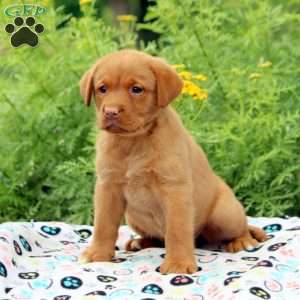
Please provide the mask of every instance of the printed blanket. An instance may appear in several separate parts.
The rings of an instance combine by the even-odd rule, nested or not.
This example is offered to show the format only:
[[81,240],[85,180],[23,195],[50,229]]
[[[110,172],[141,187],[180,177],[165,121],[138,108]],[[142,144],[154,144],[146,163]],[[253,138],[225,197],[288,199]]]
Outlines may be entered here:
[[249,218],[249,223],[262,227],[268,234],[269,239],[251,251],[244,251],[234,254],[226,253],[218,246],[194,250],[200,271],[191,275],[180,275],[176,274],[162,275],[158,272],[158,268],[164,258],[165,250],[160,248],[150,248],[134,253],[124,251],[124,246],[127,240],[133,237],[134,233],[126,226],[120,227],[116,256],[112,262],[92,263],[81,265],[77,262],[80,251],[87,246],[91,236],[93,228],[89,226],[73,225],[55,222],[4,223],[0,225],[0,299],[66,300],[71,299],[161,300],[258,300],[262,299],[291,300],[300,299],[300,218],[293,217],[288,219],[272,218]]

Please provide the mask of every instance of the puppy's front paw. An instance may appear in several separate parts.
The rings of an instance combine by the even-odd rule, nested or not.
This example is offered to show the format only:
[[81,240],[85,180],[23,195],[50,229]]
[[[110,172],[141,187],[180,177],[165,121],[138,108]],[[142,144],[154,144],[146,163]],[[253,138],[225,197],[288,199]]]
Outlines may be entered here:
[[114,251],[112,251],[106,250],[100,247],[95,245],[91,245],[82,252],[79,257],[79,263],[83,264],[91,262],[110,261],[114,255]]
[[195,260],[190,260],[186,261],[180,260],[168,260],[166,259],[162,264],[160,267],[160,272],[163,274],[175,273],[180,274],[191,274],[197,272],[198,268],[196,263]]

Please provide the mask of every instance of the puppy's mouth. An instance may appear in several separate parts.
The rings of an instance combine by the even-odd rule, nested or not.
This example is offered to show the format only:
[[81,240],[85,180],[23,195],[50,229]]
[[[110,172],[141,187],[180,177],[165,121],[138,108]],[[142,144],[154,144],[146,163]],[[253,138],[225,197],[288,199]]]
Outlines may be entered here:
[[105,120],[102,124],[101,128],[106,131],[110,133],[123,135],[130,136],[134,136],[138,134],[142,134],[142,133],[147,131],[156,126],[156,121],[155,123],[153,118],[147,122],[143,123],[136,127],[129,130],[120,125],[119,121],[115,120]]
[[107,126],[103,128],[105,130],[111,133],[126,133],[130,132],[125,129],[116,125],[112,124],[112,125]]
[[129,131],[125,129],[117,122],[113,120],[108,120],[110,121],[106,121],[102,128],[103,129],[109,132],[114,133],[128,133]]

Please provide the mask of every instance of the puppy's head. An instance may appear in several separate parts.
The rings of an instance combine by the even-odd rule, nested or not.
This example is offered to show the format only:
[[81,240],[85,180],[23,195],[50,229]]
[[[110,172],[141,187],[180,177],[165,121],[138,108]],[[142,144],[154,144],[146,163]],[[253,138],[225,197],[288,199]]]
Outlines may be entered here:
[[143,128],[152,122],[160,109],[168,105],[168,103],[178,96],[182,88],[182,81],[173,68],[161,59],[133,50],[122,50],[118,52],[109,54],[100,59],[93,67],[84,74],[80,82],[80,91],[86,105],[89,105],[93,96],[95,100],[98,126],[103,129],[109,132],[125,135],[135,135],[143,131]]

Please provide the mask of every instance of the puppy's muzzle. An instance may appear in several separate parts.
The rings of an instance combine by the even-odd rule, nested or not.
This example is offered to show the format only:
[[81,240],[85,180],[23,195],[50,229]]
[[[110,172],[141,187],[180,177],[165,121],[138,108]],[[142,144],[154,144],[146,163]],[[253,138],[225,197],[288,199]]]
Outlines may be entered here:
[[108,130],[108,131],[116,133],[120,133],[126,131],[126,130],[121,127],[120,122],[120,117],[121,113],[125,110],[123,108],[115,107],[103,107],[104,125],[104,129]]

